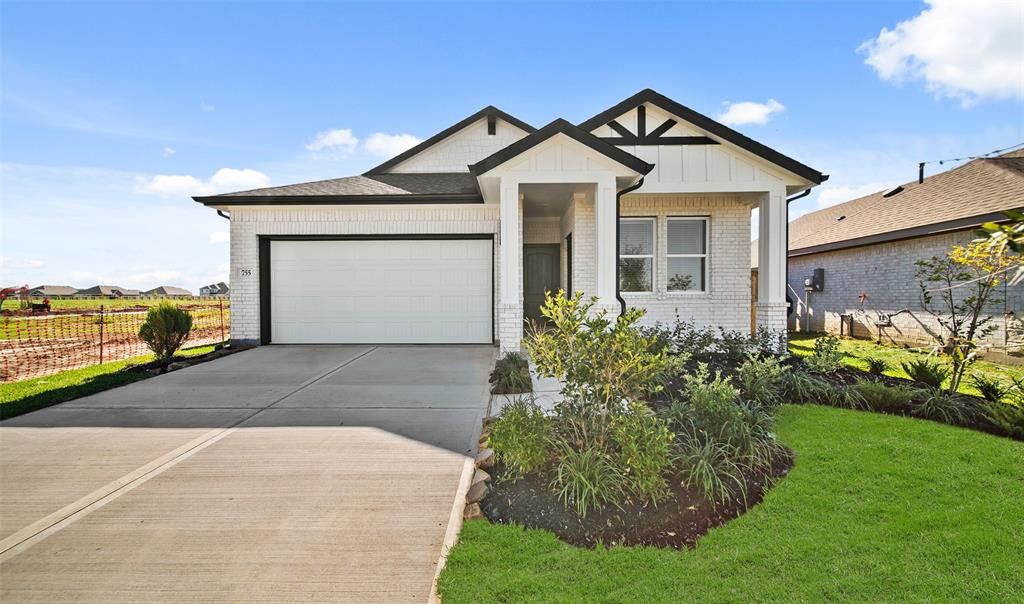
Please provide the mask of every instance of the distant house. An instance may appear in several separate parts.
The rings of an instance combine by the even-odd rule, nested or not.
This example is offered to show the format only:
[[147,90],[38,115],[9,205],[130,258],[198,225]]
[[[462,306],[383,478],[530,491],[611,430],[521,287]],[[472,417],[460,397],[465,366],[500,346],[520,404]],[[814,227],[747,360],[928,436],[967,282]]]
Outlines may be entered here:
[[[955,244],[965,244],[977,238],[972,229],[985,222],[1005,219],[1001,212],[1024,207],[1024,149],[995,157],[978,159],[948,171],[895,187],[801,216],[790,224],[788,261],[789,282],[787,292],[793,304],[789,326],[794,329],[850,335],[893,343],[931,345],[942,332],[935,318],[924,310],[914,261],[943,255]],[[1006,287],[998,295],[1004,301],[988,309],[997,328],[982,341],[983,346],[998,348],[1019,348],[1024,341],[1024,286]],[[819,268],[820,287],[805,288],[805,279],[812,279]]]
[[55,299],[57,298],[70,297],[76,294],[79,290],[73,287],[64,285],[41,285],[31,289],[29,293],[31,297],[39,297]]
[[150,297],[156,297],[179,298],[192,297],[192,293],[190,291],[183,288],[171,286],[161,286],[142,292],[142,295]]
[[138,298],[142,295],[138,289],[131,289],[113,285],[97,285],[92,287],[76,292],[73,297],[84,298]]
[[217,282],[219,283],[202,286],[199,291],[199,295],[204,297],[215,296],[227,296],[230,292],[229,286],[223,282]]

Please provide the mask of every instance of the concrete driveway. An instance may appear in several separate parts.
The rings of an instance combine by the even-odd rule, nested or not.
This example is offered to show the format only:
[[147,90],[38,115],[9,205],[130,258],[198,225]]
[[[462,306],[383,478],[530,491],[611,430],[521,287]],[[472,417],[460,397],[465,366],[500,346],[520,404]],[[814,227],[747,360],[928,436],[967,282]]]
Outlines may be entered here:
[[495,352],[490,346],[270,346],[247,351],[0,423],[0,601],[180,601],[184,600],[427,601],[450,521],[462,514],[455,495],[468,468],[486,405],[487,377]]

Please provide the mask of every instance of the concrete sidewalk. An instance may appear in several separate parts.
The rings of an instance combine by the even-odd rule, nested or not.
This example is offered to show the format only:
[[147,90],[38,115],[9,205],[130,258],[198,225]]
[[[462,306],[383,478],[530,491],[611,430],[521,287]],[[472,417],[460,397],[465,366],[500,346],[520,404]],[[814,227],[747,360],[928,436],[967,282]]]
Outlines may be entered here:
[[475,443],[486,402],[487,376],[495,353],[492,347],[389,347],[291,346],[256,349],[0,423],[0,599],[7,601],[142,601],[221,600],[427,601],[465,462]]

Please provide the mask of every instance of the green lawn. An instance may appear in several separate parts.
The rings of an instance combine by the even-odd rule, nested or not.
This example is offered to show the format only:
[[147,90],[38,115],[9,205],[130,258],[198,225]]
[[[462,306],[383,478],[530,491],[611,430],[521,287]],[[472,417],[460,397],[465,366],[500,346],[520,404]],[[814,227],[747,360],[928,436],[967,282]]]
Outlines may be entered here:
[[[0,419],[4,419],[34,410],[143,379],[146,375],[138,373],[119,373],[121,369],[154,360],[154,355],[144,355],[129,359],[60,372],[52,375],[9,383],[0,383]],[[199,346],[179,351],[178,356],[196,356],[213,351],[215,346]]]
[[[845,353],[844,364],[867,372],[868,366],[864,358],[883,358],[889,363],[889,369],[884,374],[895,377],[909,378],[900,365],[903,362],[926,357],[927,353],[893,346],[880,345],[871,341],[842,338],[840,342],[840,350]],[[1024,377],[1024,367],[1007,366],[985,361],[978,361],[972,368],[973,373],[997,377],[1007,382]],[[800,334],[790,333],[789,338],[790,352],[796,356],[806,356],[811,354],[819,334]],[[980,394],[969,380],[965,380],[958,389],[964,393],[976,395]],[[948,358],[940,357],[941,362],[948,362]]]
[[1024,443],[926,421],[816,406],[784,406],[778,428],[781,439],[798,453],[796,467],[748,514],[712,531],[690,552],[648,548],[578,549],[559,541],[549,532],[467,521],[438,584],[444,602],[754,602],[826,602],[1021,601],[1024,565]]

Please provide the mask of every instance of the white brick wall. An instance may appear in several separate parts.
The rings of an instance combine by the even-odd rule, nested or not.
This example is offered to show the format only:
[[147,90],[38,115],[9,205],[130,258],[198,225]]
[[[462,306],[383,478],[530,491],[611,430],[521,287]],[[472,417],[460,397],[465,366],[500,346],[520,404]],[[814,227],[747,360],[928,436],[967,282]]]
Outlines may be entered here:
[[[648,312],[644,322],[673,322],[677,315],[684,320],[693,319],[697,324],[749,332],[750,328],[750,202],[737,197],[716,196],[654,195],[627,195],[622,198],[621,216],[626,217],[656,217],[655,264],[655,291],[651,294],[624,294],[627,305],[642,308]],[[668,293],[666,286],[668,274],[666,255],[667,217],[701,216],[709,218],[709,273],[706,293]]]
[[[236,340],[258,343],[260,336],[258,235],[449,234],[469,234],[498,233],[498,206],[491,204],[454,204],[450,205],[354,206],[240,207],[231,209],[231,338]],[[495,266],[495,288],[499,278]],[[498,253],[494,253],[497,266]]]
[[[915,261],[944,254],[952,245],[969,243],[975,237],[970,231],[955,232],[791,258],[789,262],[789,283],[801,295],[796,311],[790,318],[790,327],[797,328],[797,315],[802,317],[805,310],[803,280],[817,268],[825,268],[825,291],[809,293],[808,331],[840,333],[840,314],[852,314],[854,318],[854,335],[896,343],[923,345],[935,343],[934,334],[940,334],[939,322],[922,308],[919,285],[915,277]],[[1000,292],[1003,303],[989,308],[998,329],[984,340],[984,344],[998,348],[1019,346],[1021,337],[1020,317],[1024,311],[1024,286],[1020,285]],[[893,326],[880,329],[874,325],[879,312],[890,314],[903,309],[910,310],[892,318]],[[805,322],[801,317],[799,329],[805,329]],[[862,301],[858,298],[862,293],[867,297]]]

